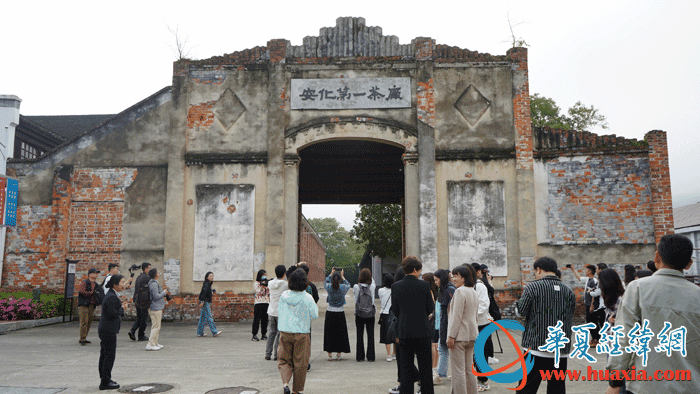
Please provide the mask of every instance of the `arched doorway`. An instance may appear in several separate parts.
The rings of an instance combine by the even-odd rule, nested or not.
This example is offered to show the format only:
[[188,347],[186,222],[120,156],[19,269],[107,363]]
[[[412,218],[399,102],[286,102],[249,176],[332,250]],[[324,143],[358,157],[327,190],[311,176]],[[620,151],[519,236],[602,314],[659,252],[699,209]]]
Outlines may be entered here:
[[[396,124],[389,125],[378,119],[366,118],[341,119],[331,118],[326,122],[313,121],[304,127],[300,127],[287,131],[285,141],[285,261],[293,262],[298,256],[299,226],[302,204],[399,204],[403,206],[404,245],[409,245],[414,238],[417,246],[418,201],[417,162],[417,133],[409,128],[398,128]],[[413,251],[405,246],[404,253]]]

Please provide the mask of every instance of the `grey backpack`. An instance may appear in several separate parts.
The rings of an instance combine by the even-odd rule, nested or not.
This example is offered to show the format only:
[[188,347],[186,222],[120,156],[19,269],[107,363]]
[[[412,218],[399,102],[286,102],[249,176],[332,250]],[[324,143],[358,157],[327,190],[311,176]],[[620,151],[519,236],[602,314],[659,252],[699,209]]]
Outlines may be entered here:
[[359,317],[364,318],[371,318],[375,316],[376,308],[374,304],[374,298],[369,286],[360,286],[360,291],[357,304],[356,302],[355,314]]

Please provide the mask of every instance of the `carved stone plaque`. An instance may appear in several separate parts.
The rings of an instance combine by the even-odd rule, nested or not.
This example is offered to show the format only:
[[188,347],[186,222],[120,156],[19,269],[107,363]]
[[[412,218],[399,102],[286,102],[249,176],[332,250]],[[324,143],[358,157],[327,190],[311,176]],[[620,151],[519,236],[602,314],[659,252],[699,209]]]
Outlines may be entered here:
[[411,108],[411,78],[368,78],[314,79],[291,79],[291,109],[313,109],[322,110],[345,109],[372,109],[395,108]]

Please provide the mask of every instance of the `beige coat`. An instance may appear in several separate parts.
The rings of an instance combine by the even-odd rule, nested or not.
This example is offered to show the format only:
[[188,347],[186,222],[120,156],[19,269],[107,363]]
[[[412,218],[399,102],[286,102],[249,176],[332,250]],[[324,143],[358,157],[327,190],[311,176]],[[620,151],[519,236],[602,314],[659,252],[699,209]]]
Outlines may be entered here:
[[448,308],[448,322],[447,337],[452,338],[456,341],[474,341],[478,335],[477,314],[479,304],[477,294],[474,288],[464,286],[457,288],[451,301]]

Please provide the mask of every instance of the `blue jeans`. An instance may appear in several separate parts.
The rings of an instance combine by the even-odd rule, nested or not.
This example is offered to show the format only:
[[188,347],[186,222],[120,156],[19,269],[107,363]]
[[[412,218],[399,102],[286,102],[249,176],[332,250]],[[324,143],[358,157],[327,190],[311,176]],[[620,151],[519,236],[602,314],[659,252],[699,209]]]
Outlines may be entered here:
[[212,333],[212,334],[216,335],[218,331],[214,323],[211,313],[210,307],[210,303],[204,301],[201,312],[197,331],[197,335],[204,335],[204,326],[207,322]]
[[446,377],[447,375],[449,356],[449,350],[446,345],[442,345],[441,343],[438,343],[439,360],[438,363],[437,372],[439,377]]

